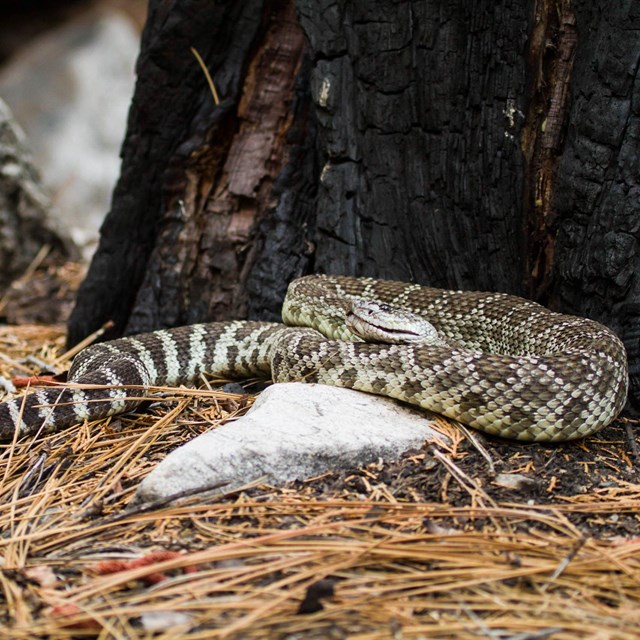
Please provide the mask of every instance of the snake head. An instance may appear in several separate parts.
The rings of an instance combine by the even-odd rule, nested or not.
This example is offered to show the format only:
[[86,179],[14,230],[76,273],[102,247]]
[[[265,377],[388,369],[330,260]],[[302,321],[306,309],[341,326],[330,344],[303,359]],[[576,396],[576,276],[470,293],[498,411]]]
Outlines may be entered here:
[[421,316],[399,307],[390,304],[364,299],[353,299],[350,312],[346,315],[346,325],[353,333],[367,342],[439,344],[440,340],[436,328]]

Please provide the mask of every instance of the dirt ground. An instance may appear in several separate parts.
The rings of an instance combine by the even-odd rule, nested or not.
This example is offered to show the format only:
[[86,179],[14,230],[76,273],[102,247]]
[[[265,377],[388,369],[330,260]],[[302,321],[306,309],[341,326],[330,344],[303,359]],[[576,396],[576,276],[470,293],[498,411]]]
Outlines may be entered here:
[[[605,500],[625,493],[639,481],[640,459],[637,452],[637,440],[640,435],[637,425],[619,421],[594,437],[583,441],[558,445],[518,444],[474,433],[474,438],[480,441],[488,458],[469,440],[463,440],[454,454],[455,465],[467,478],[462,480],[448,467],[435,461],[429,450],[407,452],[400,461],[370,466],[366,468],[331,473],[310,482],[296,484],[297,489],[304,487],[319,499],[325,496],[335,497],[345,491],[365,497],[374,483],[382,483],[396,500],[417,502],[435,500],[454,507],[468,506],[475,499],[486,503],[542,505],[567,504],[585,504],[592,500]],[[606,538],[640,535],[640,513],[612,513],[606,516],[584,512],[568,513],[568,519],[587,537]],[[516,481],[513,487],[505,483],[500,474],[509,476]],[[475,519],[474,527],[482,527],[484,523]]]

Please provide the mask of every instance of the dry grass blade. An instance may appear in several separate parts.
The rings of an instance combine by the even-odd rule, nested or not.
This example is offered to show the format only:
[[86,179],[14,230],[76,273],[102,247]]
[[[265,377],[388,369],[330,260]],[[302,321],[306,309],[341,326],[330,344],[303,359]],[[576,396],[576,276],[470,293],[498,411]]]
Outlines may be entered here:
[[218,106],[220,102],[215,85],[212,78],[210,73],[204,61],[198,51],[193,47],[189,48],[193,54],[196,58],[205,76],[211,92],[214,102],[215,106]]

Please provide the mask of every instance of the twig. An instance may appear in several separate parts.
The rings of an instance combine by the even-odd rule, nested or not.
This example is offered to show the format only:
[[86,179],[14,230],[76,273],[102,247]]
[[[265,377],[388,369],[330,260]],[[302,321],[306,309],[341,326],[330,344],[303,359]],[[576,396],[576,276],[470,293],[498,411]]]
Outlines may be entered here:
[[212,491],[227,485],[227,481],[214,483],[201,487],[179,491],[166,497],[142,504],[138,506],[129,507],[118,513],[103,519],[102,524],[110,523],[119,521],[134,516],[143,514],[157,510],[177,500],[209,491]]
[[560,450],[561,449],[554,449],[542,468],[542,471],[546,470],[552,463]]
[[631,421],[624,419],[622,421],[624,425],[625,431],[629,444],[631,448],[633,457],[636,463],[640,460],[640,454],[639,452],[635,434],[631,425]]
[[33,486],[37,486],[40,480],[42,473],[42,468],[48,456],[48,451],[44,450],[39,456],[34,464],[21,479],[20,486],[18,493],[18,497],[24,497],[27,493],[29,489],[29,484],[32,477],[37,471],[38,475]]
[[545,592],[550,585],[564,572],[578,552],[584,545],[587,539],[588,538],[584,536],[577,540],[563,560],[558,565],[548,580],[541,587],[541,591]]
[[507,637],[503,640],[541,640],[548,637],[553,634],[561,632],[563,629],[560,627],[550,627],[534,632],[526,632]]
[[480,442],[478,438],[463,424],[456,421],[456,425],[487,462],[489,466],[490,473],[495,475],[495,467],[492,458],[488,452]]
[[[220,481],[200,487],[183,490],[159,499],[139,505],[127,508],[121,512],[108,517],[102,520],[102,523],[109,523],[119,521],[130,517],[155,511],[178,500],[213,491],[228,485],[228,481]],[[234,494],[262,484],[268,479],[265,475],[253,481],[225,492],[220,492],[218,497],[227,497]]]
[[[464,472],[452,461],[434,447],[430,447],[430,451],[447,469],[450,473],[469,494],[473,499],[474,495],[474,491],[487,501],[492,507],[497,508],[497,504],[479,485],[476,481]],[[482,504],[483,508],[486,505]]]

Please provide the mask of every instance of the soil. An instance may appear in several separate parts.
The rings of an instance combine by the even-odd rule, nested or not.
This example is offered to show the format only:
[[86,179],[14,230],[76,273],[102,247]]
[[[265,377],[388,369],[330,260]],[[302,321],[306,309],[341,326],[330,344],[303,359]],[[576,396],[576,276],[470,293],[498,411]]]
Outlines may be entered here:
[[[382,485],[389,497],[400,502],[439,502],[450,507],[467,507],[475,504],[544,505],[563,503],[580,505],[617,499],[640,482],[640,457],[638,453],[640,430],[637,422],[622,418],[591,438],[575,442],[548,445],[515,443],[473,432],[473,438],[482,445],[485,455],[468,439],[462,440],[451,458],[456,468],[464,474],[461,479],[433,455],[433,447],[405,452],[401,459],[393,462],[383,461],[366,467],[332,471],[314,479],[289,483],[288,488],[319,500],[349,496],[353,498],[371,498]],[[640,515],[634,508],[625,513],[618,501],[609,514],[585,512],[581,509],[566,515],[587,537],[603,538],[635,536],[640,532]],[[481,529],[487,518],[467,519],[450,521],[450,526]],[[509,479],[503,476],[509,476],[515,486],[505,486]],[[529,525],[524,520],[520,526],[525,528]],[[260,494],[256,488],[248,493]]]

